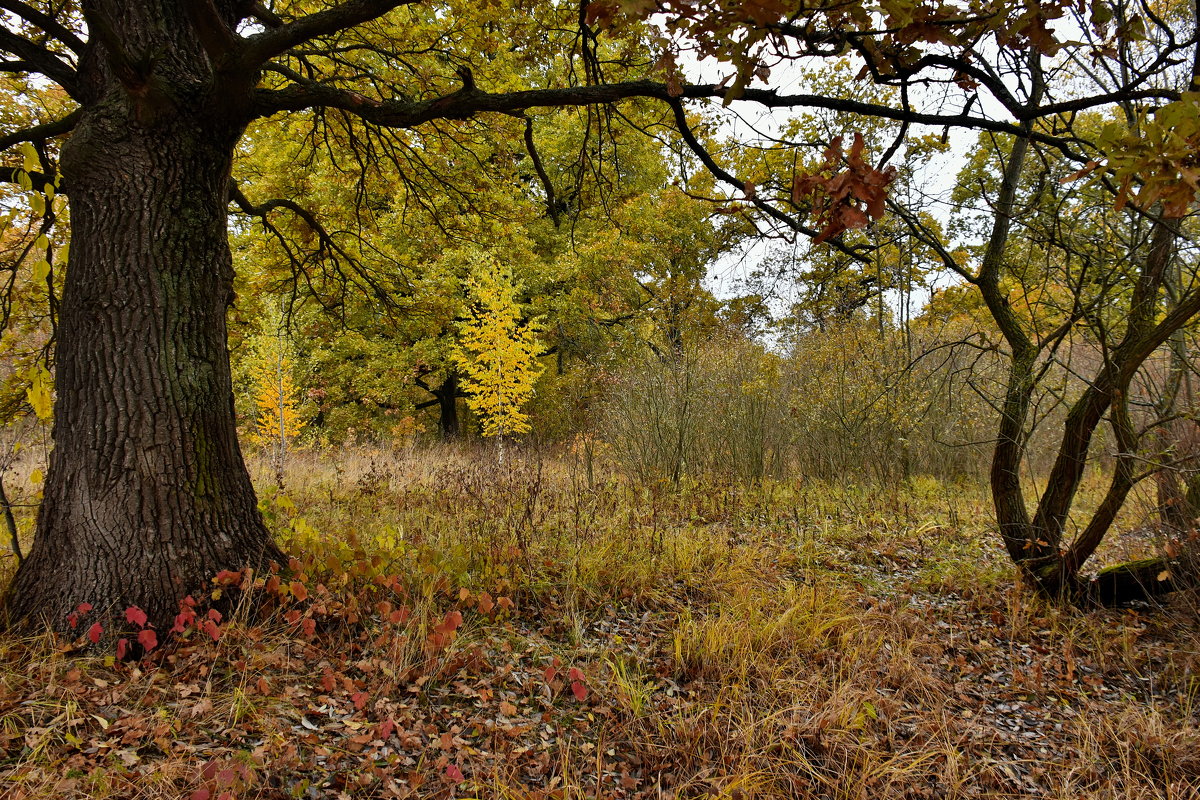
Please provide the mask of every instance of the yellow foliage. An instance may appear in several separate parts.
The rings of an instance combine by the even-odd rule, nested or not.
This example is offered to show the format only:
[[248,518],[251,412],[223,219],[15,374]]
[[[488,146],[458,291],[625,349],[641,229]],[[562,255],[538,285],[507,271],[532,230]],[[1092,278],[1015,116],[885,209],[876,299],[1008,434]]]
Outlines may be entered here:
[[49,420],[52,414],[52,379],[49,373],[44,367],[34,366],[29,369],[30,384],[26,393],[27,399],[39,420],[44,421]]
[[292,364],[281,343],[270,337],[261,350],[254,368],[255,386],[255,400],[258,413],[254,429],[250,435],[251,440],[260,446],[286,451],[288,445],[294,441],[303,424],[300,414],[296,391],[292,377]]
[[536,320],[522,320],[520,307],[516,300],[518,290],[510,271],[489,254],[478,252],[472,254],[473,266],[467,282],[469,319],[459,325],[459,343],[452,357],[461,373],[467,404],[480,419],[484,437],[524,433],[530,431],[529,416],[521,409],[534,393],[534,385],[543,369],[537,358],[543,346],[538,338],[539,328]]

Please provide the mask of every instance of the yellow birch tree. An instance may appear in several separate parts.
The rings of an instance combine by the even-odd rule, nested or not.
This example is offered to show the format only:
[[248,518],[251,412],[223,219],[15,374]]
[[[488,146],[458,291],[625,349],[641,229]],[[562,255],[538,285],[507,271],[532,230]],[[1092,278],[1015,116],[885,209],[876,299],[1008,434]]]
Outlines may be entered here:
[[250,438],[252,442],[268,452],[278,485],[282,489],[284,482],[284,470],[289,449],[298,435],[303,424],[292,374],[293,367],[284,335],[281,331],[275,335],[265,334],[258,338],[253,372],[255,383],[255,402],[258,413]]
[[476,251],[469,254],[472,265],[467,281],[467,319],[459,324],[459,342],[452,357],[461,374],[467,404],[480,419],[482,436],[501,437],[530,431],[529,417],[522,409],[534,393],[534,384],[544,369],[537,358],[543,347],[539,337],[538,320],[523,320],[516,298],[520,287],[514,280],[511,271],[488,253]]

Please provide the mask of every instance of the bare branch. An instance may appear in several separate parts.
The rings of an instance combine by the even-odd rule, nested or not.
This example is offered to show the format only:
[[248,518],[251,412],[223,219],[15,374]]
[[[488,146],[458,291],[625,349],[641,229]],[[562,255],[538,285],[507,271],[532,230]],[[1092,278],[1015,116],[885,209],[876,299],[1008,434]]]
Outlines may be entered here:
[[[271,212],[282,209],[290,212],[301,220],[317,238],[320,252],[328,254],[340,271],[344,262],[362,283],[366,290],[387,309],[394,305],[392,296],[363,266],[351,253],[347,251],[321,223],[313,213],[293,200],[280,198],[268,200],[256,205],[247,198],[235,181],[230,181],[230,199],[242,213],[260,219],[265,227],[286,247],[285,235],[269,219]],[[295,266],[299,263],[288,253]]]
[[[714,177],[737,189],[744,189],[746,184],[720,166],[695,136],[688,123],[682,102],[676,99],[671,104],[675,117],[676,125],[683,140]],[[786,214],[756,195],[748,199],[758,209],[780,223],[794,231],[813,238],[819,235],[818,231],[801,223],[790,215]],[[862,263],[872,263],[868,256],[838,239],[830,239],[829,244],[844,254]]]
[[30,128],[22,129],[6,135],[0,136],[0,152],[23,142],[39,142],[65,134],[71,131],[83,115],[81,110],[77,109],[61,119],[37,125]]
[[468,88],[428,101],[376,100],[355,92],[305,80],[277,90],[259,89],[256,94],[256,116],[321,107],[341,108],[377,125],[405,128],[413,127],[435,119],[462,119],[484,112],[513,114],[530,108],[604,104],[637,97],[655,99],[670,103],[683,99],[717,99],[748,102],[771,108],[814,108],[937,127],[950,127],[992,131],[1038,142],[1054,148],[1072,161],[1083,163],[1087,158],[1071,148],[1068,140],[1031,129],[1024,125],[970,115],[926,113],[848,99],[814,95],[780,95],[775,90],[747,89],[736,95],[726,87],[706,85],[687,85],[674,95],[666,84],[650,81],[637,81],[499,93]]
[[329,9],[302,17],[294,21],[247,38],[239,59],[245,68],[256,69],[270,59],[285,52],[291,48],[316,38],[334,33],[377,18],[399,7],[416,3],[421,0],[350,0]]
[[56,82],[73,97],[77,97],[77,82],[78,76],[74,68],[47,49],[16,34],[0,25],[0,50],[10,53],[32,66],[33,70]]
[[249,9],[249,15],[264,25],[270,28],[277,28],[281,27],[285,24],[283,20],[261,2],[253,2]]
[[0,0],[0,10],[6,10],[38,28],[58,41],[78,55],[82,55],[86,45],[80,37],[53,17],[17,0]]
[[526,118],[525,124],[524,140],[527,152],[531,159],[536,172],[542,184],[546,197],[547,211],[556,229],[560,224],[558,204],[553,184],[543,164],[535,144],[532,118]]

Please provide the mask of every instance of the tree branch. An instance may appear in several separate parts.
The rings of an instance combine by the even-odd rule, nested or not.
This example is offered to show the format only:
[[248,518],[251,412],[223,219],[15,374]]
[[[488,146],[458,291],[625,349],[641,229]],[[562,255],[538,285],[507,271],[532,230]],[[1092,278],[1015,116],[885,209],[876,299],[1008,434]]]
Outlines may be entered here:
[[[683,140],[713,176],[735,188],[745,191],[746,183],[722,168],[694,135],[687,120],[682,103],[677,98],[670,103],[673,109],[676,125]],[[773,219],[798,233],[802,233],[810,238],[816,238],[820,232],[806,226],[756,195],[748,199],[754,206]],[[837,250],[861,263],[870,263],[870,258],[857,250],[847,245],[839,239],[830,239],[829,244]]]
[[37,125],[30,128],[22,129],[6,135],[0,136],[0,152],[23,142],[33,142],[44,141],[70,132],[82,117],[82,110],[77,109],[61,119]]
[[524,141],[526,149],[545,192],[547,211],[555,227],[559,227],[560,221],[556,197],[553,184],[543,164],[535,144],[533,122],[532,118],[527,117],[525,121]]
[[94,7],[84,11],[90,37],[102,44],[107,59],[117,78],[126,89],[140,94],[144,91],[150,79],[151,64],[147,61],[137,62],[125,48],[120,37],[114,29],[108,17]]
[[223,64],[226,60],[237,48],[241,40],[225,23],[212,0],[187,0],[186,11],[201,44],[213,65]]
[[77,97],[77,74],[74,68],[43,47],[20,36],[0,25],[0,50],[10,53],[32,66],[35,71],[57,83],[73,97]]
[[[317,238],[319,250],[329,254],[339,271],[344,262],[362,283],[363,287],[385,307],[390,310],[395,306],[392,296],[363,266],[353,255],[347,251],[321,223],[313,213],[293,200],[280,198],[268,200],[256,205],[247,198],[235,181],[230,180],[230,199],[242,213],[260,219],[262,224],[286,247],[286,239],[283,233],[269,221],[270,212],[281,209],[289,211],[301,220]],[[293,258],[293,265],[298,263]]]
[[255,116],[267,116],[280,112],[305,110],[317,107],[339,108],[380,126],[403,128],[413,127],[437,119],[464,119],[483,112],[512,114],[532,108],[603,104],[633,98],[657,99],[671,104],[684,99],[717,99],[749,102],[769,108],[816,108],[937,127],[953,127],[992,131],[1045,144],[1061,152],[1071,161],[1082,163],[1087,159],[1072,149],[1066,140],[1018,124],[964,114],[926,113],[848,99],[813,95],[780,95],[774,90],[746,89],[736,94],[726,87],[706,85],[683,86],[680,93],[673,94],[666,84],[649,81],[637,81],[496,93],[475,89],[464,89],[436,99],[423,101],[395,100],[379,101],[354,92],[305,80],[277,90],[260,89],[256,93]]
[[51,177],[39,172],[25,173],[22,169],[15,167],[0,167],[0,183],[20,184],[21,173],[27,174],[32,184],[32,188],[38,191],[44,191],[45,186],[52,182]]
[[57,20],[25,3],[14,0],[0,0],[0,10],[6,10],[38,28],[64,45],[78,55],[82,55],[86,46],[82,39]]
[[245,39],[239,59],[244,68],[256,69],[270,59],[285,52],[291,48],[318,37],[331,34],[377,18],[400,6],[414,4],[421,0],[349,0],[332,8],[305,16],[291,22]]
[[249,11],[249,15],[264,25],[270,28],[278,28],[284,25],[284,21],[261,2],[255,2],[250,5]]

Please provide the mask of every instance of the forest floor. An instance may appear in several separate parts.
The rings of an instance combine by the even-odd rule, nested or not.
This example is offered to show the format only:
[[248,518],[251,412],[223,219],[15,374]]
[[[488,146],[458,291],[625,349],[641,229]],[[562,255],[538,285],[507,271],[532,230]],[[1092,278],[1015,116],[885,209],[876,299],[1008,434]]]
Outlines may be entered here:
[[[1046,605],[1020,590],[992,534],[983,490],[920,479],[896,489],[849,488],[804,481],[640,488],[573,460],[493,459],[434,452],[394,455],[330,452],[292,466],[286,493],[263,490],[263,511],[293,559],[287,579],[249,581],[236,608],[137,661],[118,661],[110,654],[72,655],[63,641],[0,639],[0,798],[494,798],[508,800],[607,798],[1194,798],[1200,795],[1200,614],[1196,598],[1178,597],[1166,608],[1085,612]],[[1106,560],[1146,554],[1154,542],[1133,533],[1107,544]]]

